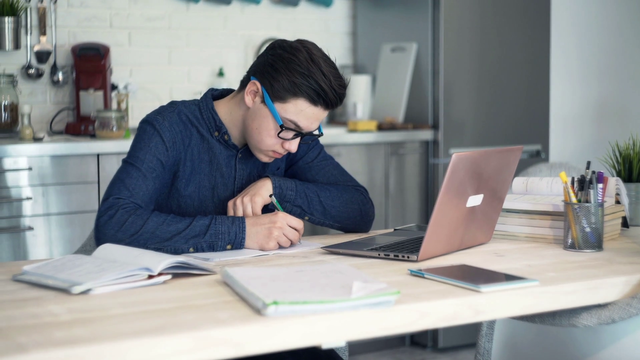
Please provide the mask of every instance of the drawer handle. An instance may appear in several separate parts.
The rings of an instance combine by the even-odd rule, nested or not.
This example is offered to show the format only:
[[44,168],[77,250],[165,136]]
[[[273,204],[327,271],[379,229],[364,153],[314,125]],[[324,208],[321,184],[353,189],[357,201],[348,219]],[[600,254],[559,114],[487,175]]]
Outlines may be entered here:
[[34,230],[34,228],[30,226],[26,226],[28,227],[16,227],[0,228],[0,234],[11,233],[18,233],[32,231]]
[[0,198],[0,203],[6,203],[21,202],[33,200],[33,198],[31,197],[27,197],[23,198]]
[[421,149],[397,149],[396,151],[391,154],[394,155],[404,155],[417,154],[421,154],[425,152]]
[[32,167],[27,167],[29,168],[25,168],[7,169],[0,169],[0,173],[14,172],[21,171],[32,171]]

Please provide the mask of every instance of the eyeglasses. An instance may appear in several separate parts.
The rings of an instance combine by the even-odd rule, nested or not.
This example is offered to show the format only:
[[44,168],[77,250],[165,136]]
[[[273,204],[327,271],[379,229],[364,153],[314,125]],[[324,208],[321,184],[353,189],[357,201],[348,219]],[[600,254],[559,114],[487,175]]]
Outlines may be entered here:
[[[284,126],[282,121],[270,97],[263,86],[261,85],[262,90],[265,103],[267,107],[278,124],[280,129],[277,135],[280,139],[288,141],[294,140],[300,138],[300,143],[310,143],[314,141],[323,136],[322,126],[320,124],[319,128],[314,131],[308,132],[303,132]],[[260,82],[256,78],[252,76],[251,79],[252,80]]]

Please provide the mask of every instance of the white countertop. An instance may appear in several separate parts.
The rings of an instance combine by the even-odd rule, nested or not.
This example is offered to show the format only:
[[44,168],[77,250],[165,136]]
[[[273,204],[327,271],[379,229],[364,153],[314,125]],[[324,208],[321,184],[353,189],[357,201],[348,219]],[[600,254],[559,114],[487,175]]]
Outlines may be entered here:
[[133,138],[112,140],[113,139],[100,139],[83,136],[57,135],[47,136],[44,140],[31,142],[21,141],[17,139],[0,139],[0,157],[39,156],[57,156],[80,155],[113,154],[127,153],[131,145]]
[[[84,136],[56,135],[47,136],[43,141],[27,142],[16,139],[0,139],[0,157],[37,156],[57,156],[80,155],[113,154],[127,153],[131,145],[133,138],[125,139],[100,139]],[[336,126],[329,126],[323,129],[325,134],[320,140],[325,146],[336,145],[352,145],[382,143],[400,143],[418,141],[430,141],[434,139],[434,131],[430,129],[424,130],[395,130],[372,132],[348,132],[346,127]]]

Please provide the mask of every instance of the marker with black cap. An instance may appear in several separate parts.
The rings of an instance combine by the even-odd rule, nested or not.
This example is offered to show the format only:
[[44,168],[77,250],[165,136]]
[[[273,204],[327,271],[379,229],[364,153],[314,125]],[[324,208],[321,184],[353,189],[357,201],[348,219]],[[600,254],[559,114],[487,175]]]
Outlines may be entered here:
[[590,166],[591,162],[589,161],[587,161],[585,171],[585,175],[584,173],[585,178],[589,179],[590,177]]

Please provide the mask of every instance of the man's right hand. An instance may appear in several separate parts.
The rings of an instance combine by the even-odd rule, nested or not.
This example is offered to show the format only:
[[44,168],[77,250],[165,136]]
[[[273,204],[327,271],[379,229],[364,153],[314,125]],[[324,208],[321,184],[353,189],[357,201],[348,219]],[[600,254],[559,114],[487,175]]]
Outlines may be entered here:
[[272,213],[257,216],[245,217],[246,229],[245,248],[263,250],[275,250],[281,247],[288,247],[294,244],[298,244],[304,231],[304,225],[303,221],[283,212],[274,212]]

